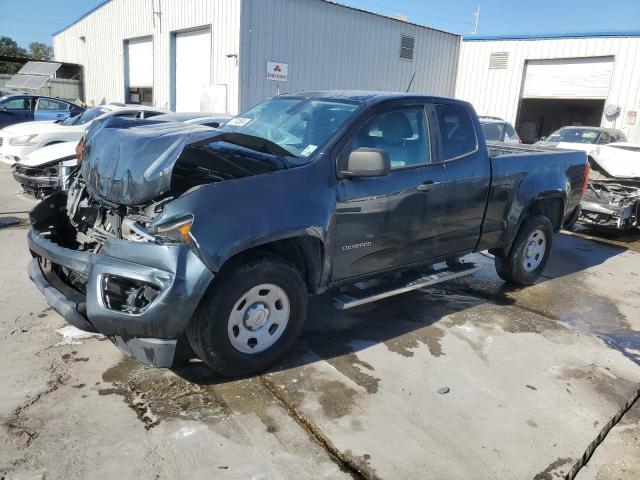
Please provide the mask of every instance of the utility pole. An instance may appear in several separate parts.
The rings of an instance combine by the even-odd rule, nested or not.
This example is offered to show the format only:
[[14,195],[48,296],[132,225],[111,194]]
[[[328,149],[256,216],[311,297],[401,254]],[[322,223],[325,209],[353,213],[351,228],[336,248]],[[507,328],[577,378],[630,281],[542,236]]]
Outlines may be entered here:
[[480,12],[480,6],[478,6],[477,10],[472,14],[476,17],[475,22],[475,27],[473,32],[471,32],[471,34],[476,35],[478,32],[478,28]]

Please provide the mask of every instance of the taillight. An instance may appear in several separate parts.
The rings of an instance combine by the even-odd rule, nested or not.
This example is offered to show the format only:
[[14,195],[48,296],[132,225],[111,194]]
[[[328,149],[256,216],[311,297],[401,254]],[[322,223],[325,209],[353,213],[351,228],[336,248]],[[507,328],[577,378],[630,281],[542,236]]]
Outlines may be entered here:
[[590,166],[590,162],[587,160],[584,173],[583,182],[581,189],[581,196],[585,194],[588,185],[590,172],[591,168]]

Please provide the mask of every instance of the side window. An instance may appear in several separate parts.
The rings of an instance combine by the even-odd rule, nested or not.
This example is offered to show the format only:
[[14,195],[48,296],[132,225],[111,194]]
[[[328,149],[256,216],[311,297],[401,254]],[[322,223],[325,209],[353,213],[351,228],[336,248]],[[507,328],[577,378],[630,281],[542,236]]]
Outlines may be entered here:
[[377,114],[363,125],[352,138],[351,145],[351,151],[361,148],[373,148],[385,150],[389,156],[392,169],[423,165],[430,163],[430,149],[427,123],[424,106],[412,106],[392,109]]
[[608,133],[605,131],[603,131],[600,136],[598,140],[597,139],[597,144],[606,144],[611,143],[611,140]]
[[507,123],[506,126],[506,140],[516,141],[516,142],[520,140],[520,138],[516,131],[513,127],[512,125]]
[[36,110],[41,111],[67,111],[70,105],[56,100],[51,99],[41,98],[38,100]]
[[455,158],[474,152],[477,148],[477,139],[473,122],[468,110],[462,106],[437,104],[436,109],[442,140],[442,144],[443,160],[449,160]]
[[125,118],[141,118],[140,116],[140,112],[132,111],[125,111],[125,112],[113,114],[112,116],[114,117]]
[[31,98],[27,97],[20,97],[22,98],[17,98],[9,100],[3,103],[1,106],[8,110],[31,110]]

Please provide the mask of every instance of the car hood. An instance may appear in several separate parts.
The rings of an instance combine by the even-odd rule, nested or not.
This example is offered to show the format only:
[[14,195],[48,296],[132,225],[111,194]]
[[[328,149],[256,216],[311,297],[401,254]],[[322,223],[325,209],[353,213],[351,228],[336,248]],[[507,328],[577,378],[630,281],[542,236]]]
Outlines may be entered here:
[[546,146],[569,150],[576,150],[583,151],[587,153],[591,153],[597,149],[597,145],[592,144],[588,144],[568,142],[537,142],[542,145]]
[[78,143],[76,140],[71,142],[64,142],[51,145],[36,150],[23,158],[19,163],[20,165],[30,167],[37,167],[72,157],[75,158],[76,153],[75,149]]
[[239,178],[286,168],[283,160],[271,154],[259,152],[227,141],[232,134],[215,130],[208,127],[174,122],[164,122],[119,118],[110,118],[103,121],[95,121],[86,133],[81,165],[81,175],[84,179],[89,192],[111,203],[130,206],[144,204],[162,196],[177,196],[194,186]]
[[73,131],[83,131],[86,127],[85,125],[75,126],[65,126],[51,122],[27,122],[7,127],[2,130],[4,136],[9,136],[13,137],[32,134],[39,134],[39,135],[51,133]]
[[616,146],[610,146],[606,145],[600,146],[597,150],[597,157],[596,162],[609,176],[622,179],[640,178],[640,152],[621,148],[626,146],[635,147],[639,145],[623,143]]

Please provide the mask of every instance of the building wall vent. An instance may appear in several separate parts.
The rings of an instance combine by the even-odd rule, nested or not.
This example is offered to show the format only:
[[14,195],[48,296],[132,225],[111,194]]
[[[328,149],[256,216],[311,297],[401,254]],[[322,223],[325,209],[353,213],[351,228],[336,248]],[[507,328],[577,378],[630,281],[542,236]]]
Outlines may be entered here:
[[409,60],[413,60],[414,52],[415,41],[415,37],[406,35],[401,35],[400,56],[401,59]]
[[492,52],[490,56],[489,69],[506,69],[508,64],[509,54],[508,52]]

